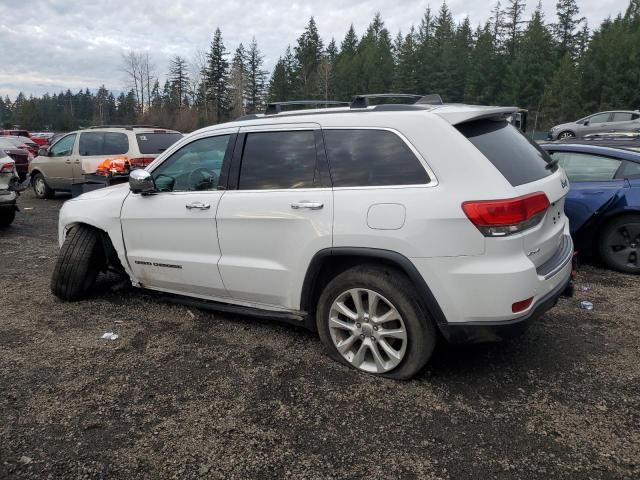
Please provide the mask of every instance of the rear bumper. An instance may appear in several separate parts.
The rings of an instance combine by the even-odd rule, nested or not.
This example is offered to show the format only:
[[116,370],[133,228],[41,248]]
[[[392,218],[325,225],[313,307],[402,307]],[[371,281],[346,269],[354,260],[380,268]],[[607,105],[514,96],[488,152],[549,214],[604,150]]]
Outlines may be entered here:
[[558,299],[566,291],[572,291],[572,281],[569,277],[567,280],[536,302],[535,306],[526,314],[520,317],[506,321],[459,324],[452,324],[450,323],[445,326],[441,326],[441,330],[446,339],[452,343],[461,343],[465,344],[476,343],[494,342],[516,337],[524,333],[533,322],[547,311],[556,305]]
[[0,190],[0,208],[4,209],[9,208],[15,209],[16,207],[17,194],[15,191],[7,190]]

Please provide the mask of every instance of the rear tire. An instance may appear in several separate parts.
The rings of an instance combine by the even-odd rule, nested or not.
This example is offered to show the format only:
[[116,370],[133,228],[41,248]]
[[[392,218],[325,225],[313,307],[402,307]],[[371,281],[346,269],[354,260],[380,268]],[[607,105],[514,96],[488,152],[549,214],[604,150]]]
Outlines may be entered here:
[[15,218],[16,212],[15,207],[5,208],[0,209],[0,228],[5,228],[12,224]]
[[[409,379],[417,374],[427,363],[436,345],[437,333],[434,323],[420,307],[415,289],[407,277],[401,272],[391,267],[372,265],[365,265],[352,268],[338,275],[327,284],[319,298],[316,319],[319,335],[330,357],[339,362],[365,372],[394,379]],[[360,297],[360,309],[355,302]]]
[[599,248],[601,257],[607,266],[614,270],[626,273],[636,274],[640,274],[640,215],[634,214],[621,216],[613,220],[605,226],[599,239]]
[[73,301],[86,297],[93,287],[99,272],[106,265],[99,232],[95,229],[84,225],[73,227],[69,232],[62,247],[52,275],[50,286],[53,294],[62,300]]
[[32,184],[34,192],[37,198],[42,199],[50,199],[54,197],[55,191],[50,188],[46,182],[44,176],[40,173],[36,173],[32,179]]

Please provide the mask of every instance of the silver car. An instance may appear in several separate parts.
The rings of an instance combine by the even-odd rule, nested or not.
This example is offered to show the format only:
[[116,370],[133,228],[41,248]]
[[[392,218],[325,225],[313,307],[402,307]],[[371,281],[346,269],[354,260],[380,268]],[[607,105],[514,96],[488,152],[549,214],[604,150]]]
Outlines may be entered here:
[[548,139],[553,140],[575,137],[583,137],[588,134],[611,132],[621,132],[636,131],[640,132],[640,111],[609,111],[596,113],[573,122],[557,125],[551,128],[548,134]]

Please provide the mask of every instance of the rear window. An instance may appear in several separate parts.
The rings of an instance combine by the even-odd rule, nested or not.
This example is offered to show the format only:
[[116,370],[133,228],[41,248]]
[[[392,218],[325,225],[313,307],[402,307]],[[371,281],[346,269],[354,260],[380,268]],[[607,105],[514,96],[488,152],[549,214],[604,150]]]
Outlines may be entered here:
[[632,113],[622,112],[617,112],[613,114],[612,122],[626,121],[630,121],[632,118]]
[[362,130],[352,129],[338,130],[328,129],[323,132],[334,187],[382,186],[427,184],[430,180],[424,168],[416,156],[402,139],[392,132],[384,130]]
[[548,154],[514,127],[505,121],[479,120],[456,125],[456,127],[500,172],[512,185],[516,186],[536,181],[550,175],[558,169],[557,165],[548,166],[552,161]]
[[172,132],[170,133],[145,133],[137,134],[136,136],[139,149],[141,154],[160,154],[183,136],[179,133]]
[[123,133],[113,132],[84,132],[80,134],[79,147],[80,156],[120,155],[125,154],[129,151],[129,145],[127,135]]

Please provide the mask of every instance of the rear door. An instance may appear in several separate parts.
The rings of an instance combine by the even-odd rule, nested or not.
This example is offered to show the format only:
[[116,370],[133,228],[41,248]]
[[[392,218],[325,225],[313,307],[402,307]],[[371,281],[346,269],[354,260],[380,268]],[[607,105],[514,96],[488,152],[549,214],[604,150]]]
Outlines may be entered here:
[[631,112],[614,112],[611,119],[608,131],[612,132],[619,131],[632,131],[640,128],[640,123],[637,118],[640,118],[640,114],[636,114]]
[[611,118],[611,112],[605,112],[603,113],[596,114],[588,118],[589,123],[581,128],[581,134],[583,135],[593,133],[599,133],[608,131],[610,126],[609,122]]
[[571,183],[571,190],[566,200],[565,211],[570,220],[570,229],[573,234],[579,229],[598,211],[602,209],[618,195],[629,184],[622,178],[616,178],[622,163],[621,160],[605,156],[581,152],[557,151],[551,153],[552,157],[558,161],[565,171]]
[[298,309],[301,288],[307,268],[315,252],[332,246],[333,195],[326,169],[326,160],[322,148],[320,127],[315,124],[294,124],[263,127],[258,126],[241,128],[231,169],[229,189],[221,199],[217,217],[218,231],[222,255],[219,264],[221,275],[228,292],[235,300],[288,309]]
[[125,156],[128,152],[130,147],[127,133],[123,132],[101,131],[85,131],[80,133],[78,145],[78,155],[73,159],[74,171],[74,178],[78,181],[83,180],[85,174],[89,174],[96,173],[97,168],[105,159]]

